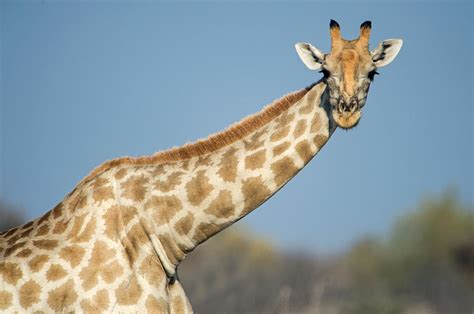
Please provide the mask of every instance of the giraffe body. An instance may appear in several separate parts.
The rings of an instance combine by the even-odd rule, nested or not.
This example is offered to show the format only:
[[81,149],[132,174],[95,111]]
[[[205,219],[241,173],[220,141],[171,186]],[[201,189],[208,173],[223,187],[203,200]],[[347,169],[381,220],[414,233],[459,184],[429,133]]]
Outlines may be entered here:
[[243,217],[267,200],[303,168],[325,144],[337,126],[350,128],[358,124],[375,68],[387,65],[395,58],[401,46],[401,40],[386,40],[370,53],[368,47],[371,24],[367,22],[362,23],[359,39],[348,41],[341,39],[339,25],[331,20],[332,53],[325,55],[310,44],[302,43],[296,45],[297,51],[304,63],[312,70],[322,70],[326,76],[313,86],[283,97],[256,114],[205,140],[145,157],[116,159],[102,164],[78,184],[74,190],[57,206],[42,217],[19,227],[0,234],[0,311],[8,313],[23,312],[50,312],[121,313],[125,312],[174,313],[191,313],[192,309],[177,276],[177,266],[196,246]]
[[124,159],[99,169],[83,181],[56,207],[38,220],[1,234],[0,239],[0,310],[8,312],[25,311],[67,312],[80,310],[86,312],[114,312],[147,311],[151,313],[184,313],[193,312],[176,274],[177,265],[197,245],[252,211],[277,191],[305,165],[325,143],[335,128],[328,118],[324,83],[320,82],[309,90],[299,91],[283,99],[294,101],[266,123],[234,142],[207,153],[173,161],[145,162],[153,158],[142,157],[141,161]]

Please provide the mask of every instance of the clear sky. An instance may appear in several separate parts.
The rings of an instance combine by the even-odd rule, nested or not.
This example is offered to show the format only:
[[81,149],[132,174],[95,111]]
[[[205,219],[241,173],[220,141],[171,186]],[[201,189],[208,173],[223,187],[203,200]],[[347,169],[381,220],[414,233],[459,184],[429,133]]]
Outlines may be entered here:
[[319,79],[320,74],[306,70],[294,50],[294,42],[307,41],[327,52],[330,46],[328,26],[330,18],[338,21],[346,38],[357,38],[360,22],[373,21],[371,46],[375,47],[381,39],[402,38],[405,44],[396,60],[380,72],[372,85],[360,126],[350,131],[338,130],[317,157],[280,192],[243,221],[281,247],[329,251],[341,249],[363,234],[383,234],[398,216],[409,211],[421,198],[455,188],[465,204],[472,204],[473,179],[472,16],[473,2],[336,2],[224,3],[118,2],[1,1],[0,182],[2,198],[26,209],[28,218],[34,218],[53,207],[93,168],[105,160],[125,155],[145,155],[203,137],[220,130],[286,93],[302,88]]

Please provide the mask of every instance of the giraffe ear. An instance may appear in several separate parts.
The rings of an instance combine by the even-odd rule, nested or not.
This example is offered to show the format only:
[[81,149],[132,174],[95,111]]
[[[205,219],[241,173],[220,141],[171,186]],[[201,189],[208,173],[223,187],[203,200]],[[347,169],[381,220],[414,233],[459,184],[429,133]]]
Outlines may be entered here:
[[324,54],[320,50],[308,43],[298,43],[294,45],[299,56],[305,65],[311,70],[320,70],[324,59]]
[[378,47],[371,51],[372,59],[376,66],[377,67],[382,67],[387,65],[393,61],[399,52],[404,42],[400,39],[389,39],[383,41],[379,43]]

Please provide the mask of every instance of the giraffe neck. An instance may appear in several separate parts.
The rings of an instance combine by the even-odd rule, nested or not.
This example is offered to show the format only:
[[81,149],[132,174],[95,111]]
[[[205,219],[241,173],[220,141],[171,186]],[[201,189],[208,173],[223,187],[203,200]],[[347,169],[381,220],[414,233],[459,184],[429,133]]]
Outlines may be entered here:
[[[253,125],[248,125],[248,119],[223,133],[231,136],[236,133],[245,135],[212,151],[205,151],[201,154],[194,153],[188,158],[181,158],[187,154],[181,152],[180,159],[156,162],[154,157],[143,157],[137,160],[123,159],[99,167],[100,171],[82,181],[66,200],[67,208],[73,208],[75,217],[88,208],[95,208],[95,213],[88,212],[100,217],[104,226],[97,231],[107,238],[119,242],[131,266],[149,255],[157,255],[169,277],[174,276],[176,267],[186,254],[210,237],[243,217],[263,203],[303,168],[326,142],[335,129],[335,125],[328,114],[329,106],[325,83],[320,82],[304,92],[299,92],[298,96],[282,98],[287,104],[269,119],[252,129]],[[261,112],[272,112],[272,105]],[[252,131],[241,130],[243,124]],[[262,119],[257,114],[252,122]],[[214,138],[222,137],[220,132]],[[282,99],[273,104],[281,104]]]
[[[141,167],[142,171],[151,172],[153,186],[148,199],[144,204],[144,212],[150,224],[150,238],[168,273],[172,273],[174,269],[186,254],[213,235],[242,218],[267,200],[303,168],[324,145],[335,128],[327,113],[328,103],[325,91],[325,84],[321,82],[315,85],[298,101],[266,124],[239,140],[216,151],[173,163],[155,166]],[[131,182],[131,177],[123,182]]]

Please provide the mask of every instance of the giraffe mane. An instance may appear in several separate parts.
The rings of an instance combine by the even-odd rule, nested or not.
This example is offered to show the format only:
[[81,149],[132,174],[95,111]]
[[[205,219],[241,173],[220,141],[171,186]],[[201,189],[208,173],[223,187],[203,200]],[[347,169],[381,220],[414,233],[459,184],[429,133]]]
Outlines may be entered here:
[[309,87],[286,95],[274,101],[265,107],[259,112],[252,114],[233,124],[225,130],[215,133],[203,139],[178,147],[174,147],[154,154],[149,156],[131,157],[122,157],[106,161],[97,167],[87,176],[81,180],[80,184],[90,180],[102,173],[112,168],[122,165],[157,165],[167,163],[180,161],[210,153],[233,143],[243,138],[267,124],[301,99],[313,85]]

